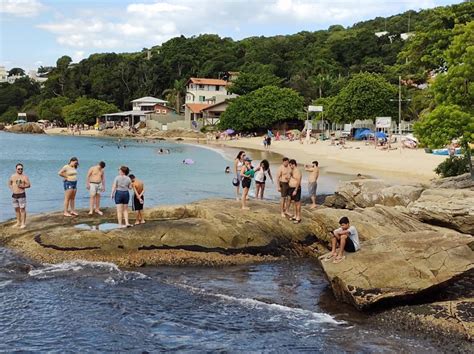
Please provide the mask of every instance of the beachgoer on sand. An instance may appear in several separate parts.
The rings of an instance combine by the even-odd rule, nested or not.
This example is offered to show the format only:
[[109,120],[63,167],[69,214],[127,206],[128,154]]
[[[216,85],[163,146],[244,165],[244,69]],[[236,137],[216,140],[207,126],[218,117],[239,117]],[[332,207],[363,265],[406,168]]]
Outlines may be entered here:
[[64,210],[63,215],[69,217],[78,215],[75,209],[75,199],[77,191],[77,170],[79,163],[77,157],[72,157],[69,162],[69,163],[62,167],[62,169],[57,174],[64,179],[63,184],[64,189],[65,193],[64,198]]
[[289,189],[288,193],[290,197],[290,204],[294,203],[295,214],[289,218],[296,224],[301,223],[301,186],[302,176],[301,172],[297,167],[297,162],[293,159],[289,161],[289,166],[291,169],[291,174],[289,182]]
[[26,228],[26,194],[25,189],[32,187],[28,177],[24,173],[24,168],[23,164],[19,163],[16,166],[16,170],[14,174],[9,178],[8,182],[8,186],[12,193],[12,204],[16,214],[16,224],[13,225],[13,227]]
[[289,182],[291,174],[291,169],[289,166],[289,160],[286,156],[282,159],[282,163],[278,170],[277,175],[277,188],[281,195],[280,202],[280,209],[282,218],[287,216],[287,210],[289,206],[289,200],[288,202],[289,193],[288,195],[289,187]]
[[144,194],[145,190],[143,181],[138,179],[132,174],[130,174],[129,177],[132,182],[132,188],[134,192],[132,203],[132,210],[137,212],[135,225],[146,223],[143,216],[144,200]]
[[267,176],[267,174],[273,184],[274,183],[270,168],[270,164],[269,164],[268,160],[262,160],[259,165],[255,170],[255,174],[254,179],[255,177],[256,190],[255,195],[256,199],[263,199]]
[[[114,199],[116,206],[118,223],[120,227],[127,227],[132,226],[129,224],[128,211],[128,205],[130,197],[129,191],[132,187],[131,184],[132,184],[131,180],[128,176],[129,172],[129,168],[125,166],[121,166],[118,171],[119,171],[119,175],[114,179],[112,186],[111,198]],[[122,225],[122,218],[125,223]]]
[[319,177],[320,170],[319,169],[319,165],[318,161],[314,161],[313,160],[312,165],[305,165],[305,170],[309,172],[310,172],[308,179],[308,190],[310,198],[311,198],[312,204],[309,208],[315,208],[317,207],[316,200],[317,182]]
[[360,244],[359,239],[358,232],[355,226],[351,226],[348,217],[343,217],[339,220],[340,228],[333,231],[332,239],[331,241],[332,245],[332,249],[330,254],[323,256],[323,260],[326,261],[333,259],[333,263],[339,263],[345,259],[344,251],[349,252],[357,252],[360,248]]
[[101,192],[105,192],[105,174],[104,170],[106,165],[104,161],[100,161],[97,165],[91,167],[88,172],[86,182],[86,187],[89,191],[90,199],[90,204],[89,215],[93,215],[94,211],[95,212],[100,215],[104,215],[100,210],[100,204]]
[[249,208],[247,205],[247,198],[249,190],[251,186],[251,182],[253,177],[254,177],[255,172],[252,167],[251,165],[251,161],[253,161],[248,157],[246,157],[240,173],[242,181],[242,189],[243,189],[241,201],[242,203],[242,209],[244,210],[248,210]]

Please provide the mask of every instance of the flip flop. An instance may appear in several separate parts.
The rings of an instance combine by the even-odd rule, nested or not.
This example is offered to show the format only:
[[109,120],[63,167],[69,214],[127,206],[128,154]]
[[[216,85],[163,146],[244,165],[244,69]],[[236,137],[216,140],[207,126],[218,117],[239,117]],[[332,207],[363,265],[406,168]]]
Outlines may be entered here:
[[345,259],[345,256],[341,257],[336,257],[333,261],[332,263],[335,264],[337,264],[341,262]]
[[328,262],[329,261],[335,257],[331,252],[330,254],[322,256],[321,258],[324,262]]
[[298,219],[293,219],[293,223],[296,224],[302,223],[301,222],[302,220],[301,219],[297,220]]

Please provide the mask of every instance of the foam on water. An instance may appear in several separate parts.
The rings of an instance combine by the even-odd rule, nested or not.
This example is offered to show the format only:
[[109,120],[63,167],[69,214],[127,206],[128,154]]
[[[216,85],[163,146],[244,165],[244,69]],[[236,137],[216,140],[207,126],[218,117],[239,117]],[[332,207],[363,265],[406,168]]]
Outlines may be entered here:
[[296,317],[302,317],[306,319],[305,324],[319,324],[323,323],[335,325],[342,325],[347,323],[344,321],[338,321],[332,316],[326,313],[321,313],[303,309],[291,307],[274,303],[269,303],[250,298],[241,298],[219,293],[210,293],[204,289],[197,288],[186,284],[168,283],[171,285],[177,286],[195,293],[202,295],[216,298],[228,302],[236,303],[251,309],[264,309],[277,312]]
[[[91,272],[95,274],[108,274],[109,276],[107,279],[111,278],[114,282],[118,281],[129,280],[147,279],[148,277],[144,274],[134,271],[122,271],[118,266],[113,263],[105,262],[95,262],[80,260],[74,261],[55,264],[48,264],[41,268],[31,270],[28,274],[33,278],[42,279],[46,279],[64,275],[70,275],[71,273],[89,275]],[[108,283],[112,283],[109,281],[105,280]]]

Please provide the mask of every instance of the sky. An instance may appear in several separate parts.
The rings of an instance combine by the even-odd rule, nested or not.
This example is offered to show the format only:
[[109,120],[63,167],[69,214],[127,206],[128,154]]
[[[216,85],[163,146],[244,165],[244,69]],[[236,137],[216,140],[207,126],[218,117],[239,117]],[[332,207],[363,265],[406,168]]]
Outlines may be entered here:
[[462,1],[436,0],[407,0],[397,1],[373,0],[164,0],[0,0],[0,65],[7,68],[20,67],[27,71],[42,66],[55,65],[56,60],[63,55],[68,55],[77,62],[93,53],[114,52],[132,52],[158,45],[173,37],[181,35],[190,36],[206,33],[212,33],[238,40],[250,36],[267,36],[325,29],[334,24],[350,26],[357,22],[377,17],[394,15],[411,9],[416,10],[454,4]]

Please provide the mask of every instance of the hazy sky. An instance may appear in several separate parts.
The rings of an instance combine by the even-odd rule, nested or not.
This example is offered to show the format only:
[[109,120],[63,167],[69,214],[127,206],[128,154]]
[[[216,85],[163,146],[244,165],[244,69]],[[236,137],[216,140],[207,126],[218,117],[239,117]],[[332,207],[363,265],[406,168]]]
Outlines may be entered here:
[[19,67],[26,69],[34,69],[41,65],[54,65],[58,57],[69,54],[76,62],[95,52],[117,52],[136,51],[159,44],[177,35],[193,36],[203,33],[213,33],[238,39],[250,36],[261,35],[265,36],[294,33],[304,30],[312,31],[320,29],[325,29],[334,24],[349,26],[357,22],[374,18],[378,16],[389,16],[411,9],[416,10],[457,3],[462,1],[436,0],[387,1],[382,0],[174,0],[0,0],[0,64],[8,68]]

